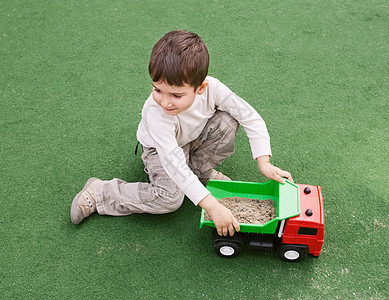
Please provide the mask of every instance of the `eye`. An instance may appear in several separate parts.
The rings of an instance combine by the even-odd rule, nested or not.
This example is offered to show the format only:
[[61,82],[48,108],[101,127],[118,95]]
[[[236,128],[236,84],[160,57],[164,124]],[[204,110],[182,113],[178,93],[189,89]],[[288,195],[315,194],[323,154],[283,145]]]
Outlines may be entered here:
[[173,94],[174,97],[178,99],[179,99],[183,96],[179,95]]
[[161,90],[158,89],[154,87],[154,90],[158,93],[162,93]]

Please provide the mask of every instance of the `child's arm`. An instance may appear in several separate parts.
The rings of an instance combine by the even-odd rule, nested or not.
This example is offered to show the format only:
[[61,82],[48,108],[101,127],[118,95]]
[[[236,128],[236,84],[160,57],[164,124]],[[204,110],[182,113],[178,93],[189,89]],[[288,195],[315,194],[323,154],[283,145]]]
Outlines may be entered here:
[[227,236],[229,232],[232,237],[234,234],[234,230],[239,231],[240,227],[238,222],[233,216],[230,210],[221,204],[210,194],[203,199],[199,202],[199,206],[208,212],[212,219],[217,229],[218,234],[221,236]]
[[270,162],[270,157],[266,155],[265,156],[261,156],[256,159],[257,161],[258,167],[263,175],[267,177],[268,179],[272,179],[277,181],[281,183],[285,183],[285,178],[292,182],[294,182],[292,177],[290,173],[272,165]]

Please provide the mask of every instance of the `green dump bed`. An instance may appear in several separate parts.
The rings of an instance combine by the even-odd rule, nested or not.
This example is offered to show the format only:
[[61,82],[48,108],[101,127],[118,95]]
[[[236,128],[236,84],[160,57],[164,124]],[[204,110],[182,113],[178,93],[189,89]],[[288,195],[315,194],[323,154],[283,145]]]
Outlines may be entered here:
[[[246,224],[240,223],[240,232],[251,233],[274,234],[280,221],[300,214],[299,191],[298,186],[287,180],[284,184],[271,180],[264,183],[233,181],[210,180],[207,186],[207,188],[215,198],[219,200],[226,197],[241,197],[261,200],[270,199],[274,202],[276,217],[264,224]],[[204,210],[202,210],[200,224],[200,229],[203,225],[208,226],[215,227],[214,223],[209,220],[204,220]]]

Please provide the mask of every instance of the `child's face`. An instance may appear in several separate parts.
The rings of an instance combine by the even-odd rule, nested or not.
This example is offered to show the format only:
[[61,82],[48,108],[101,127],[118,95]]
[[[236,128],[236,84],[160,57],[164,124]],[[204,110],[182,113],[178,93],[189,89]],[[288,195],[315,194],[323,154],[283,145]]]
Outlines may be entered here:
[[163,81],[161,82],[152,82],[153,90],[152,94],[153,98],[164,110],[166,114],[174,116],[188,109],[193,103],[197,94],[201,95],[205,91],[206,83],[207,82],[203,82],[203,84],[195,90],[191,85],[187,84],[180,87],[172,86]]

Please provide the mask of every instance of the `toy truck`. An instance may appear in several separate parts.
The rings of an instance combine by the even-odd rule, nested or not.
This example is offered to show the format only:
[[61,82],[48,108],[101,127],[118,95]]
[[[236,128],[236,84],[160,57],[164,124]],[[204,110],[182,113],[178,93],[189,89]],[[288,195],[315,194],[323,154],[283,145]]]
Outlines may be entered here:
[[[241,251],[242,247],[248,244],[249,250],[261,250],[269,252],[275,251],[278,257],[283,261],[296,262],[301,260],[307,256],[315,258],[319,258],[324,239],[324,215],[322,194],[320,186],[316,186],[300,184],[295,184],[287,180],[284,184],[271,180],[264,183],[210,180],[207,187],[214,197],[219,200],[226,197],[240,197],[259,200],[270,199],[274,202],[275,217],[264,224],[246,224],[240,223],[240,232],[236,232],[233,236],[220,236],[214,228],[213,233],[213,244],[215,252],[222,257],[236,257]],[[216,227],[211,220],[205,220],[203,209],[200,221],[200,229],[204,226]]]

